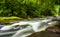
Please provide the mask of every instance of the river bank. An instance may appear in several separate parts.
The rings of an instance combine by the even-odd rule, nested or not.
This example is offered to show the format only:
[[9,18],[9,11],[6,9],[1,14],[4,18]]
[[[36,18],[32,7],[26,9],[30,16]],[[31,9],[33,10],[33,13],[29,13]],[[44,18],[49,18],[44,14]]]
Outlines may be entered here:
[[[52,19],[56,19],[57,18],[53,16],[48,16],[40,18],[22,18],[13,16],[11,17],[0,17],[0,23],[3,23],[7,25],[18,22],[24,20],[29,20],[40,19],[47,19],[45,18],[49,19],[48,18]],[[60,18],[60,16],[56,17],[58,18]]]

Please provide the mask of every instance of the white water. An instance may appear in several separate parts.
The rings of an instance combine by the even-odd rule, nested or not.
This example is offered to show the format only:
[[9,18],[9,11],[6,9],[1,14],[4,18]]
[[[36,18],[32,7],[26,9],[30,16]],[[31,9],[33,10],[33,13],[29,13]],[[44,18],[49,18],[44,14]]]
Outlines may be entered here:
[[[40,21],[29,21],[28,24],[29,25],[33,27],[30,27],[17,31],[18,32],[11,37],[25,37],[33,33],[33,32],[37,32],[45,30],[46,28],[50,26],[54,26],[56,24],[56,20],[55,22],[51,22],[47,23],[48,21],[52,21],[50,20],[46,21],[48,20],[44,20]],[[20,24],[23,25],[27,25],[25,24]],[[54,23],[53,24],[53,25],[50,24]],[[49,25],[48,26],[48,24],[49,24]]]
[[[38,20],[34,21],[36,20],[26,21],[21,21],[17,23],[15,23],[11,25],[2,27],[0,30],[9,30],[13,28],[15,27],[13,26],[20,25],[27,25],[29,26],[25,28],[17,31],[12,37],[25,37],[35,32],[44,31],[47,27],[51,26],[53,26],[58,22],[56,21],[51,22],[50,23],[51,19],[46,19],[42,20]],[[52,24],[53,24],[54,25],[52,25]]]
[[13,27],[9,26],[5,26],[0,29],[1,30],[9,30]]

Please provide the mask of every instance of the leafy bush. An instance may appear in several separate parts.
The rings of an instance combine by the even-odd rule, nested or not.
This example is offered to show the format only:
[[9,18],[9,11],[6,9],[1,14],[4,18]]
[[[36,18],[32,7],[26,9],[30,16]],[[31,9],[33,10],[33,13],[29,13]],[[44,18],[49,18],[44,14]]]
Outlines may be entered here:
[[55,2],[60,0],[55,0],[55,1],[51,0],[0,0],[0,16],[16,16],[25,18],[30,17],[37,17],[46,16],[50,15],[48,16],[53,15],[53,11],[55,14],[54,10],[54,7],[56,3],[60,3],[59,2]]

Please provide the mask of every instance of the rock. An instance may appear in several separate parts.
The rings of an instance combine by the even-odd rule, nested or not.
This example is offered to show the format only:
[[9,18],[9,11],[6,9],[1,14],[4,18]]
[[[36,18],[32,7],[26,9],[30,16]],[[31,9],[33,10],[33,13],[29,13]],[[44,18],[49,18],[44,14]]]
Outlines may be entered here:
[[60,37],[60,28],[56,27],[48,27],[45,31],[37,32],[34,33],[26,37]]
[[60,35],[59,35],[55,33],[44,31],[40,31],[42,32],[37,32],[32,34],[29,36],[26,37],[60,37]]
[[3,31],[13,31],[21,29],[20,28],[20,26],[18,25],[14,26],[8,25],[7,26],[3,26],[0,30]]
[[1,30],[5,30],[3,31],[8,30],[9,30],[13,27],[9,26],[5,26],[0,29]]
[[5,26],[6,25],[0,25],[0,29]]
[[46,31],[51,32],[58,34],[60,34],[60,28],[56,27],[48,27],[46,30]]

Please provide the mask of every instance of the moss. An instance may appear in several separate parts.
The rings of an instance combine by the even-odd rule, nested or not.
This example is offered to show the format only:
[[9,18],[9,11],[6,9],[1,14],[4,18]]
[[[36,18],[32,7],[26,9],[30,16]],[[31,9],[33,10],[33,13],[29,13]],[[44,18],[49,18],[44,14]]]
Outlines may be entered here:
[[23,18],[15,17],[0,17],[0,22],[2,22],[6,24],[10,24],[10,22],[13,22],[23,20]]

